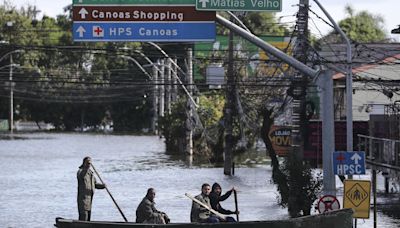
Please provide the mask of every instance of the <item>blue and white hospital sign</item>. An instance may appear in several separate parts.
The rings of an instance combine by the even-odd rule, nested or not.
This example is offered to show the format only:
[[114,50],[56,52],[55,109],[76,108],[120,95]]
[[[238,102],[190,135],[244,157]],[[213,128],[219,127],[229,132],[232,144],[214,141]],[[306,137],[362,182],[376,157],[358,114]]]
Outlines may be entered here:
[[365,174],[365,152],[361,151],[348,152],[344,151],[337,151],[333,153],[333,164],[334,174],[337,175],[352,175]]
[[121,22],[117,23],[103,22],[73,22],[73,33],[74,41],[156,41],[161,42],[184,41],[214,41],[215,39],[216,27],[215,22],[185,22],[173,23],[169,22],[165,23],[153,22],[149,22],[145,23],[141,22]]

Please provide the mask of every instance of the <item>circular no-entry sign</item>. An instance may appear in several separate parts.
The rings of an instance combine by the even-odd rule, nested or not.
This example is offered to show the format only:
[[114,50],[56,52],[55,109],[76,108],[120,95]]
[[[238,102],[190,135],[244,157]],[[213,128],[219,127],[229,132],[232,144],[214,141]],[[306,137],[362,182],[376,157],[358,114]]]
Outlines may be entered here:
[[340,204],[338,200],[335,196],[331,195],[326,195],[322,197],[321,197],[319,201],[318,200],[317,208],[319,212],[320,213],[324,213],[329,211],[336,210],[340,209]]

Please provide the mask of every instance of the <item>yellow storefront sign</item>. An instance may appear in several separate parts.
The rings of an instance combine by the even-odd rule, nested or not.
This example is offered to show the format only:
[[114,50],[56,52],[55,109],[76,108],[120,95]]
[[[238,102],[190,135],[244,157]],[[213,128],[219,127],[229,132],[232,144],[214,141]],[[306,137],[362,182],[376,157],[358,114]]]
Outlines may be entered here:
[[370,210],[370,200],[371,182],[362,180],[345,180],[344,185],[343,208],[352,208],[355,212],[353,216],[355,218],[369,218]]

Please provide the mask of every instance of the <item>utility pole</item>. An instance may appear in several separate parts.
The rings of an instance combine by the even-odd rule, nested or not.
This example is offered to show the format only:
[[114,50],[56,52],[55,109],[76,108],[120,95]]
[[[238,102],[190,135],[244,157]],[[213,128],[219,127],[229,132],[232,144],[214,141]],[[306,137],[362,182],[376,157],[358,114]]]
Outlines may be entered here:
[[167,61],[166,64],[167,73],[166,76],[166,109],[168,114],[171,114],[171,93],[172,89],[171,70],[172,72],[171,66],[171,62],[172,60],[168,58],[168,59],[165,60]]
[[233,122],[234,102],[235,96],[234,98],[235,87],[233,53],[234,43],[233,45],[234,32],[230,29],[229,36],[229,43],[228,64],[226,90],[225,118],[224,119],[225,136],[224,157],[224,175],[231,175],[232,169],[232,163],[233,141]]
[[[307,82],[308,84],[307,76],[297,71],[294,76],[291,89],[289,90],[289,94],[293,97],[292,106],[292,150],[289,156],[289,174],[290,178],[289,183],[289,189],[288,210],[291,217],[298,217],[302,209],[301,200],[301,195],[299,192],[301,184],[301,180],[303,175],[301,172],[303,164],[304,154],[303,156],[304,146],[304,137],[305,120],[305,103],[307,88]],[[308,16],[309,0],[300,0],[299,5],[299,11],[297,15],[297,39],[294,51],[294,57],[299,61],[306,64],[308,59]]]
[[322,125],[322,145],[323,173],[323,191],[325,195],[331,195],[336,196],[336,191],[335,176],[333,172],[333,158],[332,154],[335,150],[334,110],[333,93],[333,73],[329,70],[325,70],[321,75],[318,80],[318,84],[321,89],[321,100],[320,105]]
[[10,70],[9,74],[10,88],[10,108],[9,125],[9,129],[11,134],[13,134],[14,126],[14,106],[13,91],[14,87],[13,80],[13,61],[12,54],[10,54]]
[[[192,103],[189,99],[187,102],[187,109],[186,130],[186,154],[189,155],[193,155],[193,139],[192,120],[193,112]],[[193,52],[191,48],[188,48],[187,54],[188,56],[188,70],[187,75],[188,91],[191,97],[193,94]]]
[[[292,94],[293,98],[292,107],[292,149],[295,156],[298,160],[303,160],[303,146],[304,144],[302,132],[303,119],[304,106],[306,97],[307,83],[307,76],[298,72],[294,75],[294,79],[292,85]],[[309,0],[300,0],[299,9],[297,16],[297,39],[294,52],[294,57],[302,63],[306,64],[308,55],[308,16]]]
[[159,87],[160,91],[159,96],[159,115],[160,117],[164,117],[165,109],[165,63],[164,65],[165,61],[163,58],[159,63],[160,75],[160,83]]
[[153,80],[152,80],[154,85],[153,88],[152,98],[153,98],[152,107],[152,111],[153,119],[152,117],[151,127],[153,131],[153,132],[156,136],[158,133],[158,92],[158,84],[157,86],[158,80],[158,68],[157,66],[153,64],[152,68],[153,72],[153,77],[152,75]]
[[172,65],[172,74],[173,72],[172,81],[172,91],[173,89],[171,100],[172,98],[172,102],[173,102],[177,101],[178,91],[177,76],[178,78],[177,60],[175,57],[172,61],[175,63],[173,64]]

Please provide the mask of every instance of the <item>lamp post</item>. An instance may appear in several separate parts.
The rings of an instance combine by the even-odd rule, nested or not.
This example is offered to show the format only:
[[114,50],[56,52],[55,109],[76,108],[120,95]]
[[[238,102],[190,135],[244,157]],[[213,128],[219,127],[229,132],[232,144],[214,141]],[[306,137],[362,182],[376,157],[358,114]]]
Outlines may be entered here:
[[0,58],[0,62],[4,59],[9,56],[10,58],[10,67],[9,76],[10,90],[10,94],[9,121],[9,128],[10,134],[13,134],[14,126],[14,110],[13,97],[14,93],[13,88],[14,88],[13,79],[13,67],[18,65],[14,65],[13,62],[12,54],[15,53],[23,52],[23,50],[17,49],[19,50],[14,50],[7,53]]

